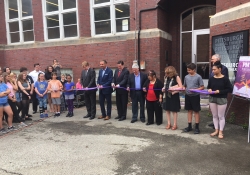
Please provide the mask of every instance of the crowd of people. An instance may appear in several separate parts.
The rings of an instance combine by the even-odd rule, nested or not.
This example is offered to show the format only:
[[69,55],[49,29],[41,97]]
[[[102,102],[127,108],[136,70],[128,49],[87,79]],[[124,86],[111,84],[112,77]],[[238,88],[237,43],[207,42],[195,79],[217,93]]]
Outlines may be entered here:
[[[68,112],[66,117],[70,117],[74,116],[73,109],[73,103],[76,89],[84,92],[84,98],[88,115],[82,117],[92,120],[96,117],[96,93],[99,89],[99,100],[101,111],[101,115],[98,119],[110,120],[112,111],[112,103],[111,94],[115,91],[116,95],[117,117],[114,118],[121,122],[127,118],[127,112],[128,96],[130,95],[132,102],[132,118],[131,123],[137,122],[139,117],[141,122],[151,125],[155,123],[161,126],[163,118],[163,110],[166,111],[167,122],[166,129],[176,130],[178,128],[177,121],[178,111],[179,113],[181,108],[180,101],[180,92],[185,92],[185,108],[188,112],[187,119],[188,127],[184,129],[184,132],[189,132],[193,130],[192,125],[192,117],[194,114],[195,122],[194,134],[200,134],[199,124],[200,120],[199,110],[201,110],[200,101],[200,94],[199,90],[204,90],[204,84],[201,76],[196,73],[196,66],[193,62],[187,65],[187,69],[188,75],[185,76],[183,84],[176,70],[172,65],[165,68],[165,73],[164,82],[158,79],[155,71],[151,70],[146,74],[139,70],[138,64],[134,63],[132,66],[132,72],[130,74],[123,61],[117,61],[117,68],[114,73],[109,67],[106,60],[100,61],[100,69],[96,82],[96,74],[94,70],[87,61],[82,61],[82,73],[76,84],[72,80],[72,76],[68,74],[66,76],[61,73],[61,66],[57,60],[53,60],[53,65],[48,66],[45,73],[41,71],[38,63],[33,65],[35,69],[28,74],[27,68],[21,66],[19,75],[12,73],[9,67],[4,68],[2,73],[0,73],[0,132],[6,132],[2,125],[3,115],[8,124],[7,130],[15,130],[11,122],[18,122],[24,125],[26,120],[31,120],[32,115],[28,114],[29,110],[29,102],[32,101],[34,115],[36,113],[39,105],[40,118],[44,118],[48,117],[47,103],[50,106],[50,112],[54,112],[54,117],[60,117],[60,107],[62,96],[67,103]],[[223,138],[223,131],[225,124],[225,112],[227,105],[227,94],[231,92],[232,88],[231,84],[228,78],[228,69],[220,63],[220,56],[217,54],[211,58],[212,69],[208,83],[209,103],[213,118],[213,123],[215,131],[209,135]],[[174,121],[173,126],[171,123],[171,114],[173,115]],[[145,116],[145,101],[146,102],[147,120]]]

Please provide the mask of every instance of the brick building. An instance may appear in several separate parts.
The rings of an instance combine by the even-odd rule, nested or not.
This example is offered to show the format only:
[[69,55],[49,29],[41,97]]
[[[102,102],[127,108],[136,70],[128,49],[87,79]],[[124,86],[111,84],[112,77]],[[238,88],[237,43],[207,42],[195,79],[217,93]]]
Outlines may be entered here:
[[[2,0],[0,3],[0,67],[8,66],[13,70],[18,70],[20,66],[25,66],[32,70],[34,63],[39,62],[44,70],[50,64],[54,58],[58,59],[63,66],[65,71],[73,72],[75,81],[80,74],[81,70],[81,63],[84,59],[89,62],[93,68],[99,68],[99,61],[103,59],[107,59],[109,67],[115,68],[117,60],[123,60],[128,68],[131,68],[132,62],[136,59],[140,62],[145,62],[145,70],[153,69],[162,80],[166,65],[172,65],[176,67],[182,78],[186,75],[186,63],[195,62],[198,66],[198,73],[201,74],[206,83],[208,79],[209,69],[209,59],[214,52],[213,45],[213,37],[234,32],[238,32],[243,31],[247,32],[247,55],[249,55],[250,0],[190,0],[186,1],[182,0]],[[235,103],[241,103],[239,110],[239,106],[233,104],[233,111],[241,111],[241,115],[239,122],[243,123],[248,115],[248,106],[246,102],[236,99]]]

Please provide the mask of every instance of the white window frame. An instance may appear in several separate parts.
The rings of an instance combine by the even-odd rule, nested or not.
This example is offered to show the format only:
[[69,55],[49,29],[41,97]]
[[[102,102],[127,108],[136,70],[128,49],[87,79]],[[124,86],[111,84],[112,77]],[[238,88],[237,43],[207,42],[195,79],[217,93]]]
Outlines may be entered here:
[[[129,4],[130,6],[130,0],[110,0],[110,2],[102,3],[98,4],[94,4],[94,0],[90,0],[90,6],[91,24],[91,35],[92,37],[97,36],[104,36],[120,34],[125,34],[131,31],[129,30],[125,32],[116,32],[116,24],[115,7],[116,5],[125,4]],[[94,13],[94,9],[103,7],[107,7],[109,6],[110,8],[110,13],[111,29],[111,33],[101,34],[96,34],[95,25]],[[116,18],[119,19],[124,19],[122,18]],[[124,17],[125,20],[127,17]],[[130,17],[130,16],[128,17],[129,19]]]
[[[63,0],[58,0],[58,11],[48,12],[46,10],[46,0],[42,0],[43,13],[43,17],[44,35],[44,40],[47,41],[53,41],[68,40],[75,39],[79,38],[79,25],[78,8],[78,0],[76,0],[76,8],[74,8],[63,10]],[[64,37],[64,31],[63,18],[63,14],[71,13],[74,12],[76,13],[77,36],[71,37]],[[47,21],[46,17],[48,16],[52,16],[53,15],[58,15],[59,19],[59,25],[60,37],[58,38],[52,39],[48,39]]]
[[[33,15],[25,17],[22,17],[22,2],[21,0],[17,0],[18,12],[18,18],[10,19],[9,18],[9,0],[4,0],[5,6],[5,16],[6,20],[7,42],[8,45],[28,44],[33,43],[35,42],[34,25]],[[34,41],[24,41],[23,30],[23,24],[22,22],[26,20],[32,20],[33,22],[33,30],[26,30],[29,31],[33,31]],[[19,42],[11,43],[11,39],[10,32],[9,23],[11,23],[12,22],[18,22],[19,28]],[[33,14],[33,11],[32,12]]]

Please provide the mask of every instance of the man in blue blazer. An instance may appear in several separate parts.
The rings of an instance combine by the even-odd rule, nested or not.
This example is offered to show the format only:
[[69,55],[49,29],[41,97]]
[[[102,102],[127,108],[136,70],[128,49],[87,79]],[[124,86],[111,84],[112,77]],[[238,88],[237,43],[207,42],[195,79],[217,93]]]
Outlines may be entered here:
[[[100,60],[100,65],[101,69],[99,71],[99,75],[97,81],[97,86],[99,89],[99,99],[102,116],[98,117],[98,119],[100,119],[109,120],[111,117],[111,107],[112,109],[111,95],[113,91],[111,85],[113,77],[113,71],[109,68],[107,66],[107,62],[106,60],[102,60],[101,62]],[[104,103],[106,98],[107,108],[107,112],[105,109]]]

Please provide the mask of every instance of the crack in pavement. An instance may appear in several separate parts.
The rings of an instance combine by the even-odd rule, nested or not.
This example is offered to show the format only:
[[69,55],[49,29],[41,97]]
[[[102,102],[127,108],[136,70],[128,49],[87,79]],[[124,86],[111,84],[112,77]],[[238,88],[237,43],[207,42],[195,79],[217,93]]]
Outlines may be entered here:
[[23,175],[23,174],[9,171],[4,169],[0,168],[0,171],[2,171],[8,174],[19,175]]

